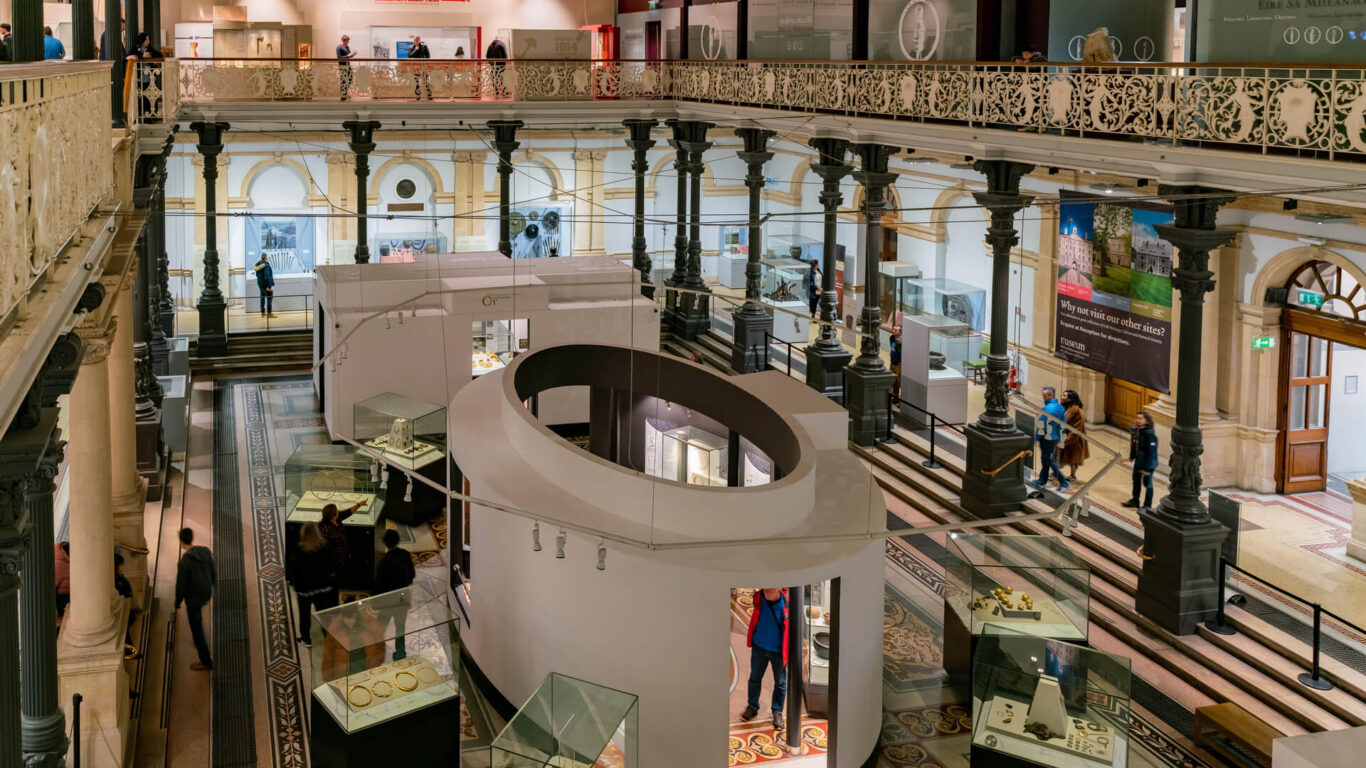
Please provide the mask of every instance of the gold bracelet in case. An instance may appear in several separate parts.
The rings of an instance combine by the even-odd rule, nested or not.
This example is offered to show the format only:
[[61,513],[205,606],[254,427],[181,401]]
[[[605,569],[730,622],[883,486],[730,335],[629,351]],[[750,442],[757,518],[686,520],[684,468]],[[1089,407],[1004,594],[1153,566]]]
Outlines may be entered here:
[[430,684],[436,683],[440,678],[439,673],[433,668],[425,665],[417,670],[418,679],[423,683]]
[[[393,687],[387,680],[379,680],[372,685],[371,692],[377,697],[382,698],[386,698],[392,695]],[[381,684],[386,690],[382,693],[380,689]]]
[[[403,671],[396,674],[394,678],[394,683],[401,691],[408,692],[413,690],[420,684],[417,676],[410,672]],[[401,683],[399,679],[405,676],[411,678],[413,684],[406,686]]]
[[[374,695],[371,690],[362,685],[354,685],[348,690],[347,699],[352,706],[358,709],[368,706],[374,700]],[[354,695],[357,690],[364,692],[367,697],[363,702],[357,703],[354,699]]]

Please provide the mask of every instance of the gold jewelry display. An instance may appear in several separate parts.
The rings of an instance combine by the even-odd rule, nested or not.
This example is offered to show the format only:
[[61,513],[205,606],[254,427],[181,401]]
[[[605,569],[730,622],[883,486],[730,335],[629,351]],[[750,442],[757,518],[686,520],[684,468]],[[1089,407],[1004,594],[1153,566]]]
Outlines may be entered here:
[[308,491],[314,494],[319,500],[328,501],[334,501],[339,504],[351,504],[366,500],[369,495],[362,491],[355,490],[356,479],[353,471],[334,468],[330,468],[316,474],[310,481]]
[[[374,700],[374,695],[371,690],[362,685],[354,685],[348,690],[347,699],[353,708],[359,709],[369,705]],[[365,693],[366,697],[363,702],[355,702],[355,695],[357,691],[361,691]]]
[[[383,698],[389,697],[393,692],[393,686],[387,681],[383,680],[379,680],[372,685],[371,691],[376,697]],[[385,688],[384,692],[380,692],[380,686],[384,686]]]
[[391,666],[400,669],[416,665],[419,661],[415,658],[405,658],[391,662]]
[[[394,678],[394,683],[401,691],[408,692],[416,689],[420,682],[417,676],[411,672],[403,671],[396,674]],[[405,686],[399,679],[406,676],[412,680],[411,685]]]

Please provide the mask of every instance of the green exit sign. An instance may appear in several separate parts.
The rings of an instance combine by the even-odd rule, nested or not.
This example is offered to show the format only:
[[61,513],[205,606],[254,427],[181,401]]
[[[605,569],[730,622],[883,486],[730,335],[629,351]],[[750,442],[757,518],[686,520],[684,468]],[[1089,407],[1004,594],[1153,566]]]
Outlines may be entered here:
[[1315,307],[1322,307],[1324,299],[1323,295],[1316,292],[1305,290],[1301,290],[1297,292],[1297,302],[1300,306]]
[[1271,349],[1275,347],[1275,337],[1271,336],[1264,336],[1262,337],[1255,337],[1253,340],[1252,345],[1254,349]]

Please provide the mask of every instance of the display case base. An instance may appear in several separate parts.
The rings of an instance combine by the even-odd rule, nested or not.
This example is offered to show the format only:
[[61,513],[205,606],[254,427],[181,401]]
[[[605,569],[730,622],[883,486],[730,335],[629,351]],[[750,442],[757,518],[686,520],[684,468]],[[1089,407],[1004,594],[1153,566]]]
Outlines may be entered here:
[[311,700],[311,731],[310,746],[312,764],[332,768],[363,768],[400,762],[413,765],[458,767],[460,763],[459,727],[451,727],[460,720],[460,697],[453,697],[354,733],[347,733],[314,694]]

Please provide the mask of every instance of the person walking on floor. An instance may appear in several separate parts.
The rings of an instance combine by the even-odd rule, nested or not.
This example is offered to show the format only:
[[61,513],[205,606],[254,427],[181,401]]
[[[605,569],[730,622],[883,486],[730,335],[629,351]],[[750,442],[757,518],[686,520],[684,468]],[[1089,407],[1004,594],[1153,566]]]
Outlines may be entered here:
[[1069,389],[1064,392],[1062,404],[1065,409],[1065,418],[1069,430],[1064,437],[1060,460],[1061,465],[1068,467],[1069,472],[1067,478],[1068,482],[1077,481],[1076,473],[1079,468],[1089,457],[1089,443],[1083,436],[1086,431],[1085,414],[1082,401],[1075,391]]
[[412,595],[406,588],[413,584],[416,574],[411,553],[398,545],[401,539],[396,529],[387,529],[383,536],[383,542],[387,550],[378,564],[374,598],[381,627],[386,629],[392,620],[394,627],[394,646],[393,661],[406,658],[405,638],[406,620]]
[[355,57],[356,53],[352,51],[349,45],[350,37],[344,34],[335,50],[336,57],[339,61],[339,72],[341,101],[348,101],[353,79],[353,74],[350,67],[349,60]]
[[[422,100],[424,91],[426,100],[432,101],[431,88],[427,63],[416,64],[414,69],[415,96],[416,100]],[[413,44],[408,53],[408,59],[431,59],[430,49],[421,40],[420,36],[413,36]]]
[[1131,443],[1130,458],[1133,462],[1132,477],[1132,497],[1122,505],[1128,508],[1140,508],[1140,490],[1144,491],[1141,509],[1152,510],[1154,490],[1153,485],[1153,474],[1158,464],[1158,441],[1154,428],[1154,423],[1149,413],[1145,411],[1136,416],[1134,426],[1131,431]]
[[60,60],[65,58],[66,54],[64,46],[60,40],[54,37],[52,30],[50,26],[45,26],[43,46],[44,50],[44,60]]
[[773,671],[774,685],[771,703],[773,727],[780,731],[784,726],[783,713],[787,687],[786,665],[788,661],[788,589],[765,588],[754,592],[754,603],[746,642],[751,651],[751,664],[747,693],[747,706],[741,715],[741,720],[748,721],[756,717],[759,711],[759,698],[766,669],[771,666]]
[[1057,401],[1054,387],[1044,386],[1041,391],[1044,401],[1043,415],[1039,417],[1036,429],[1041,465],[1039,476],[1033,483],[1040,488],[1047,486],[1050,470],[1054,473],[1059,483],[1058,490],[1062,491],[1068,488],[1069,484],[1059,465],[1056,453],[1061,434],[1061,424],[1065,421],[1066,415],[1065,408]]
[[273,312],[273,288],[275,284],[273,276],[273,269],[266,254],[263,250],[253,266],[255,277],[260,295],[260,308],[262,317],[276,318]]
[[198,654],[198,661],[191,664],[191,669],[199,671],[213,670],[213,665],[202,622],[202,609],[211,599],[216,576],[212,554],[208,548],[194,545],[194,532],[187,527],[180,530],[181,556],[178,563],[175,590],[175,607],[178,611],[183,602],[186,607],[186,613],[192,638]]
[[307,523],[301,527],[297,550],[287,564],[287,580],[295,590],[299,625],[298,642],[305,646],[311,646],[312,613],[313,608],[320,612],[338,605],[338,595],[336,586],[337,566],[331,546],[316,523]]

